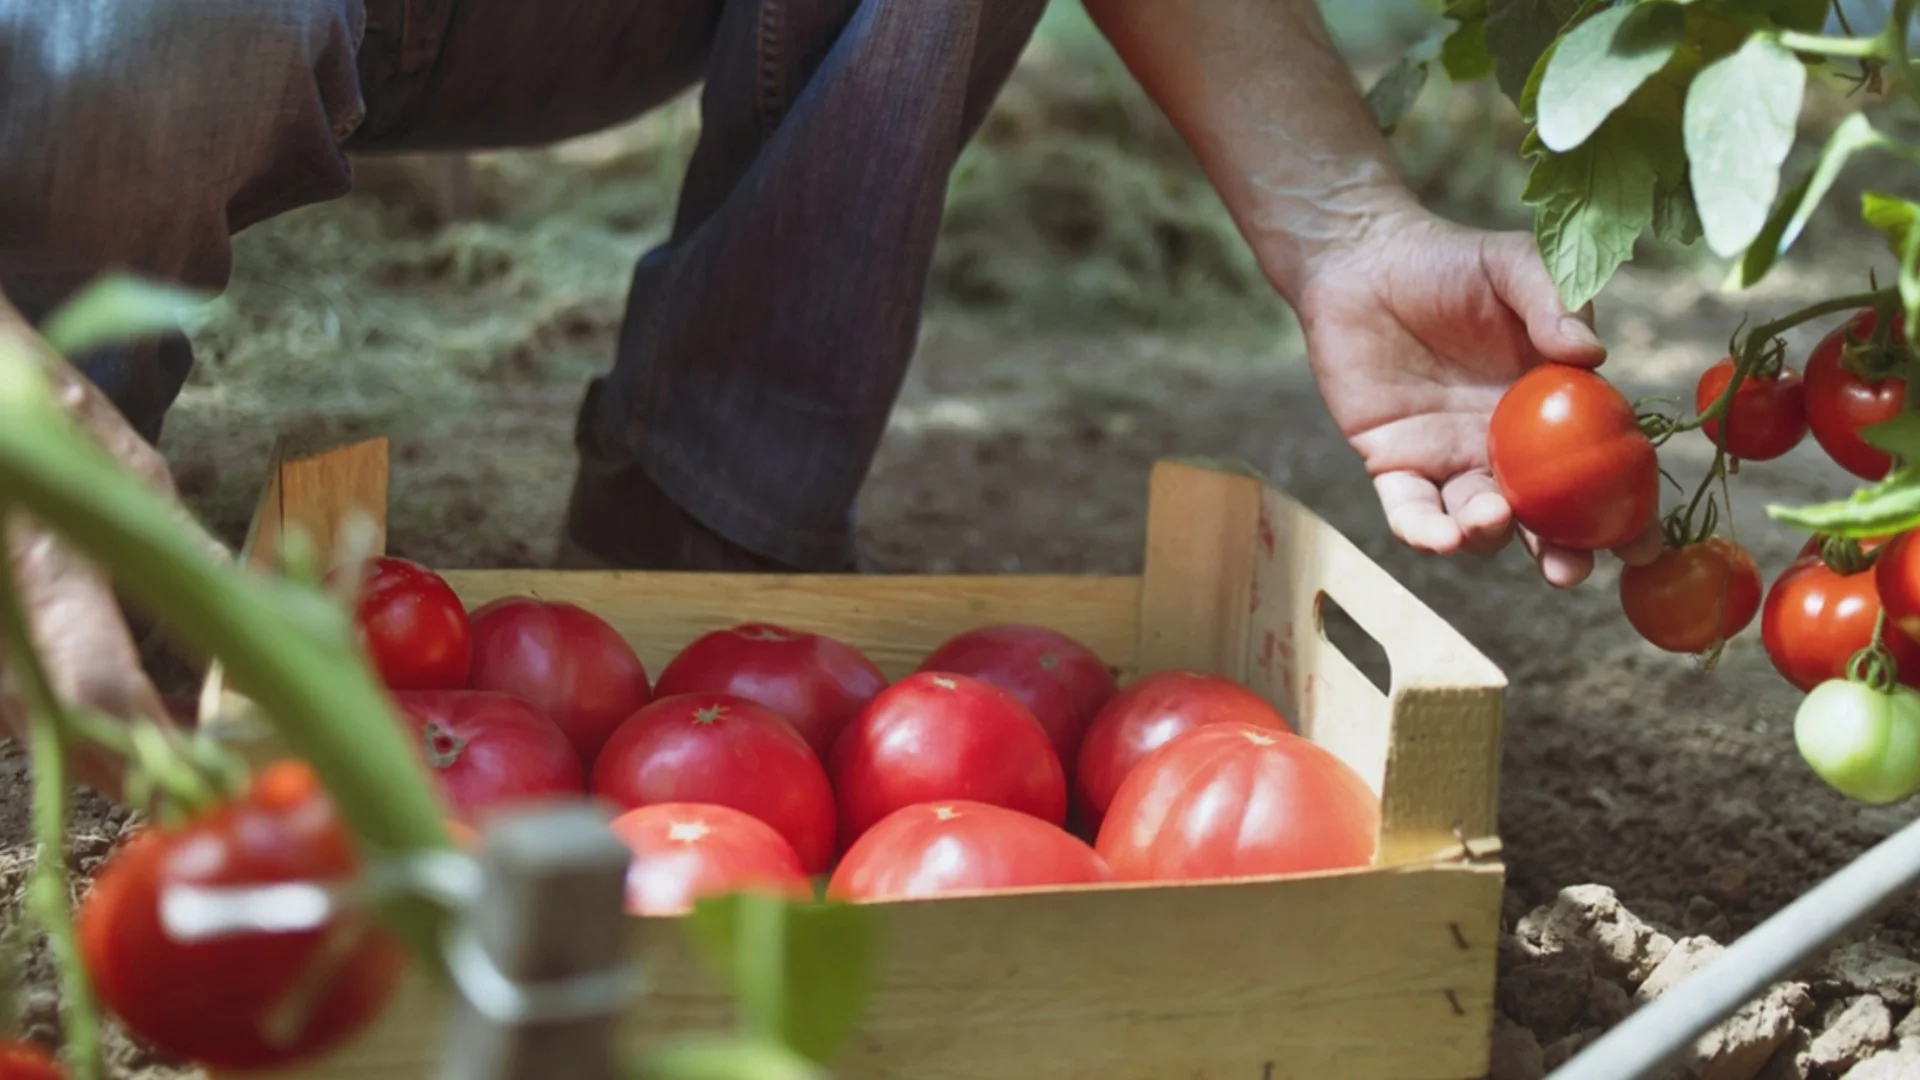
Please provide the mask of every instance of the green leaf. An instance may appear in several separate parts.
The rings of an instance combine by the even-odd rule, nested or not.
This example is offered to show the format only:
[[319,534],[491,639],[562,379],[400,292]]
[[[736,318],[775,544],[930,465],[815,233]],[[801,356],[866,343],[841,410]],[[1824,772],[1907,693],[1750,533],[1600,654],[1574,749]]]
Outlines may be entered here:
[[[1904,238],[1899,254],[1901,260],[1898,283],[1906,325],[1920,325],[1920,230],[1910,230]],[[1920,461],[1920,455],[1906,456],[1907,461]]]
[[1565,153],[1584,143],[1615,110],[1625,103],[1644,82],[1667,64],[1684,36],[1687,21],[1678,5],[1657,1],[1608,9],[1577,26],[1560,42],[1546,66],[1536,102],[1539,135],[1549,149]]
[[735,1037],[680,1039],[649,1053],[638,1064],[638,1074],[646,1080],[823,1080],[828,1075],[818,1064],[775,1042]]
[[1631,257],[1636,238],[1653,222],[1656,168],[1633,137],[1630,126],[1615,120],[1607,123],[1580,147],[1567,154],[1546,153],[1536,160],[1523,198],[1536,207],[1535,236],[1545,263],[1568,309],[1578,310],[1601,291],[1616,270]]
[[1870,425],[1859,429],[1863,439],[1871,445],[1888,453],[1913,461],[1920,461],[1920,413],[1903,413],[1891,420]]
[[1770,17],[1780,27],[1816,34],[1825,28],[1831,0],[1761,0],[1756,6],[1761,13]]
[[1920,205],[1904,199],[1875,192],[1867,192],[1862,195],[1862,219],[1880,232],[1887,240],[1891,252],[1898,257],[1905,249],[1908,235],[1920,210]]
[[1488,0],[1486,7],[1486,40],[1494,61],[1496,80],[1502,91],[1518,104],[1538,62],[1584,5],[1577,0]]
[[50,314],[41,329],[42,336],[54,350],[70,358],[107,345],[129,342],[180,331],[184,322],[211,300],[210,296],[149,281],[123,273],[112,273],[94,281]]
[[1904,531],[1920,526],[1920,468],[1906,466],[1882,482],[1856,491],[1846,499],[1804,507],[1768,506],[1767,513],[1776,520],[1812,532],[1855,539],[1865,539]]
[[1390,134],[1411,110],[1428,81],[1430,60],[1417,58],[1409,51],[1367,91],[1365,99],[1376,125],[1383,133]]
[[1450,79],[1456,83],[1472,82],[1492,74],[1494,70],[1494,61],[1488,47],[1485,21],[1481,19],[1459,24],[1443,41],[1440,54],[1443,67]]
[[1789,249],[1836,180],[1847,161],[1858,150],[1879,144],[1883,139],[1863,114],[1855,113],[1850,115],[1834,130],[1813,172],[1788,192],[1748,249],[1734,279],[1740,288],[1749,286],[1758,281],[1780,256]]
[[1689,184],[1683,183],[1675,187],[1655,189],[1653,229],[1656,236],[1663,241],[1684,246],[1693,244],[1702,237],[1702,229]]
[[853,1030],[874,977],[876,942],[870,911],[844,904],[788,903],[763,895],[740,894],[701,901],[687,919],[688,928],[706,961],[732,983],[746,1027],[764,1039],[775,1040],[816,1061],[827,1062]]
[[1755,35],[1735,53],[1706,67],[1693,81],[1685,100],[1684,132],[1694,198],[1709,248],[1723,258],[1742,252],[1762,230],[1779,189],[1780,169],[1795,139],[1807,72],[1795,56],[1770,38]]

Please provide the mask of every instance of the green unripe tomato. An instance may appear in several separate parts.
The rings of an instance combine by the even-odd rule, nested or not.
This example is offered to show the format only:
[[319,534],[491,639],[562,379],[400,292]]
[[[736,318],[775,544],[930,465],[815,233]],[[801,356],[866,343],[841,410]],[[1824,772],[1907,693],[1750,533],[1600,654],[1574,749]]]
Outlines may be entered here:
[[1920,694],[1902,685],[1883,693],[1863,683],[1834,678],[1817,685],[1802,702],[1795,716],[1795,742],[1811,769],[1837,791],[1858,801],[1880,805],[1901,801],[1920,791]]

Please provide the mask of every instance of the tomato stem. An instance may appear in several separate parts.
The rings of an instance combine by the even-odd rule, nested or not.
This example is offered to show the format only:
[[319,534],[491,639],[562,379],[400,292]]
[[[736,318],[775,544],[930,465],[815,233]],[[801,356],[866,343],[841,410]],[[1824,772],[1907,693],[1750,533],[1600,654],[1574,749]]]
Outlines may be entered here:
[[1885,645],[1883,639],[1886,622],[1885,610],[1877,612],[1872,639],[1869,645],[1855,653],[1849,660],[1847,675],[1852,681],[1861,682],[1880,693],[1890,693],[1899,679],[1898,661]]
[[[47,936],[60,984],[67,1068],[74,1080],[98,1080],[101,1066],[97,1004],[79,950],[69,899],[70,893],[66,869],[68,729],[59,699],[33,644],[28,619],[10,566],[0,566],[0,636],[7,644],[8,662],[22,692],[29,723],[29,747],[34,765],[31,796],[33,824],[38,847],[31,872],[27,905]],[[0,527],[12,516],[0,509]]]
[[[1783,357],[1784,345],[1776,340],[1784,333],[1805,323],[1834,313],[1898,302],[1899,296],[1897,286],[1831,298],[1805,307],[1758,326],[1742,337],[1736,334],[1739,346],[1732,350],[1734,365],[1728,384],[1707,408],[1684,420],[1674,420],[1667,437],[1674,433],[1698,429],[1705,424],[1725,417],[1738,390],[1749,374],[1762,370],[1765,365]],[[1883,325],[1888,321],[1882,317],[1878,322]]]

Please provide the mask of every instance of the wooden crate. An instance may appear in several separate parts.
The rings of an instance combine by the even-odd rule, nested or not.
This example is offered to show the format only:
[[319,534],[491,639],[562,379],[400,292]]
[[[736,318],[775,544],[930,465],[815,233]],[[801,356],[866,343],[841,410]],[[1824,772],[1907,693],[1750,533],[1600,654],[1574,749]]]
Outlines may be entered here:
[[[697,634],[753,618],[831,634],[864,650],[895,678],[953,633],[1006,620],[1050,625],[1085,642],[1125,675],[1180,666],[1230,677],[1265,695],[1303,732],[1354,766],[1383,798],[1379,856],[1370,870],[1204,884],[1082,887],[880,905],[881,979],[839,1075],[922,1080],[1280,1080],[1469,1080],[1487,1069],[1503,870],[1494,831],[1504,676],[1460,635],[1325,522],[1244,468],[1163,461],[1152,472],[1144,573],[1138,576],[794,576],[460,570],[445,575],[470,606],[510,592],[581,603],[609,619],[636,647],[652,674]],[[256,538],[295,524],[323,538],[352,507],[385,517],[386,443],[381,439],[302,460],[282,461],[262,503]],[[634,919],[630,945],[649,986],[626,1021],[631,1040],[729,1027],[732,1005],[669,920]],[[415,977],[375,1028],[322,1063],[282,1075],[282,1080],[420,1080],[430,1075],[448,1003]],[[1326,636],[1321,613],[1329,597],[1383,647],[1392,671],[1384,694]]]

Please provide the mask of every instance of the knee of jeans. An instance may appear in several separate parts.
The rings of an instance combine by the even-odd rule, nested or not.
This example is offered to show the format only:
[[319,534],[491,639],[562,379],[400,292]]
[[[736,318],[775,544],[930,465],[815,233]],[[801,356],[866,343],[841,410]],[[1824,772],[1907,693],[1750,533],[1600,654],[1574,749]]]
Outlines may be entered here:
[[0,0],[0,283],[85,277],[113,265],[210,288],[226,282],[229,233],[280,209],[344,193],[351,178],[339,146],[362,112],[353,58],[361,30],[358,0]]

